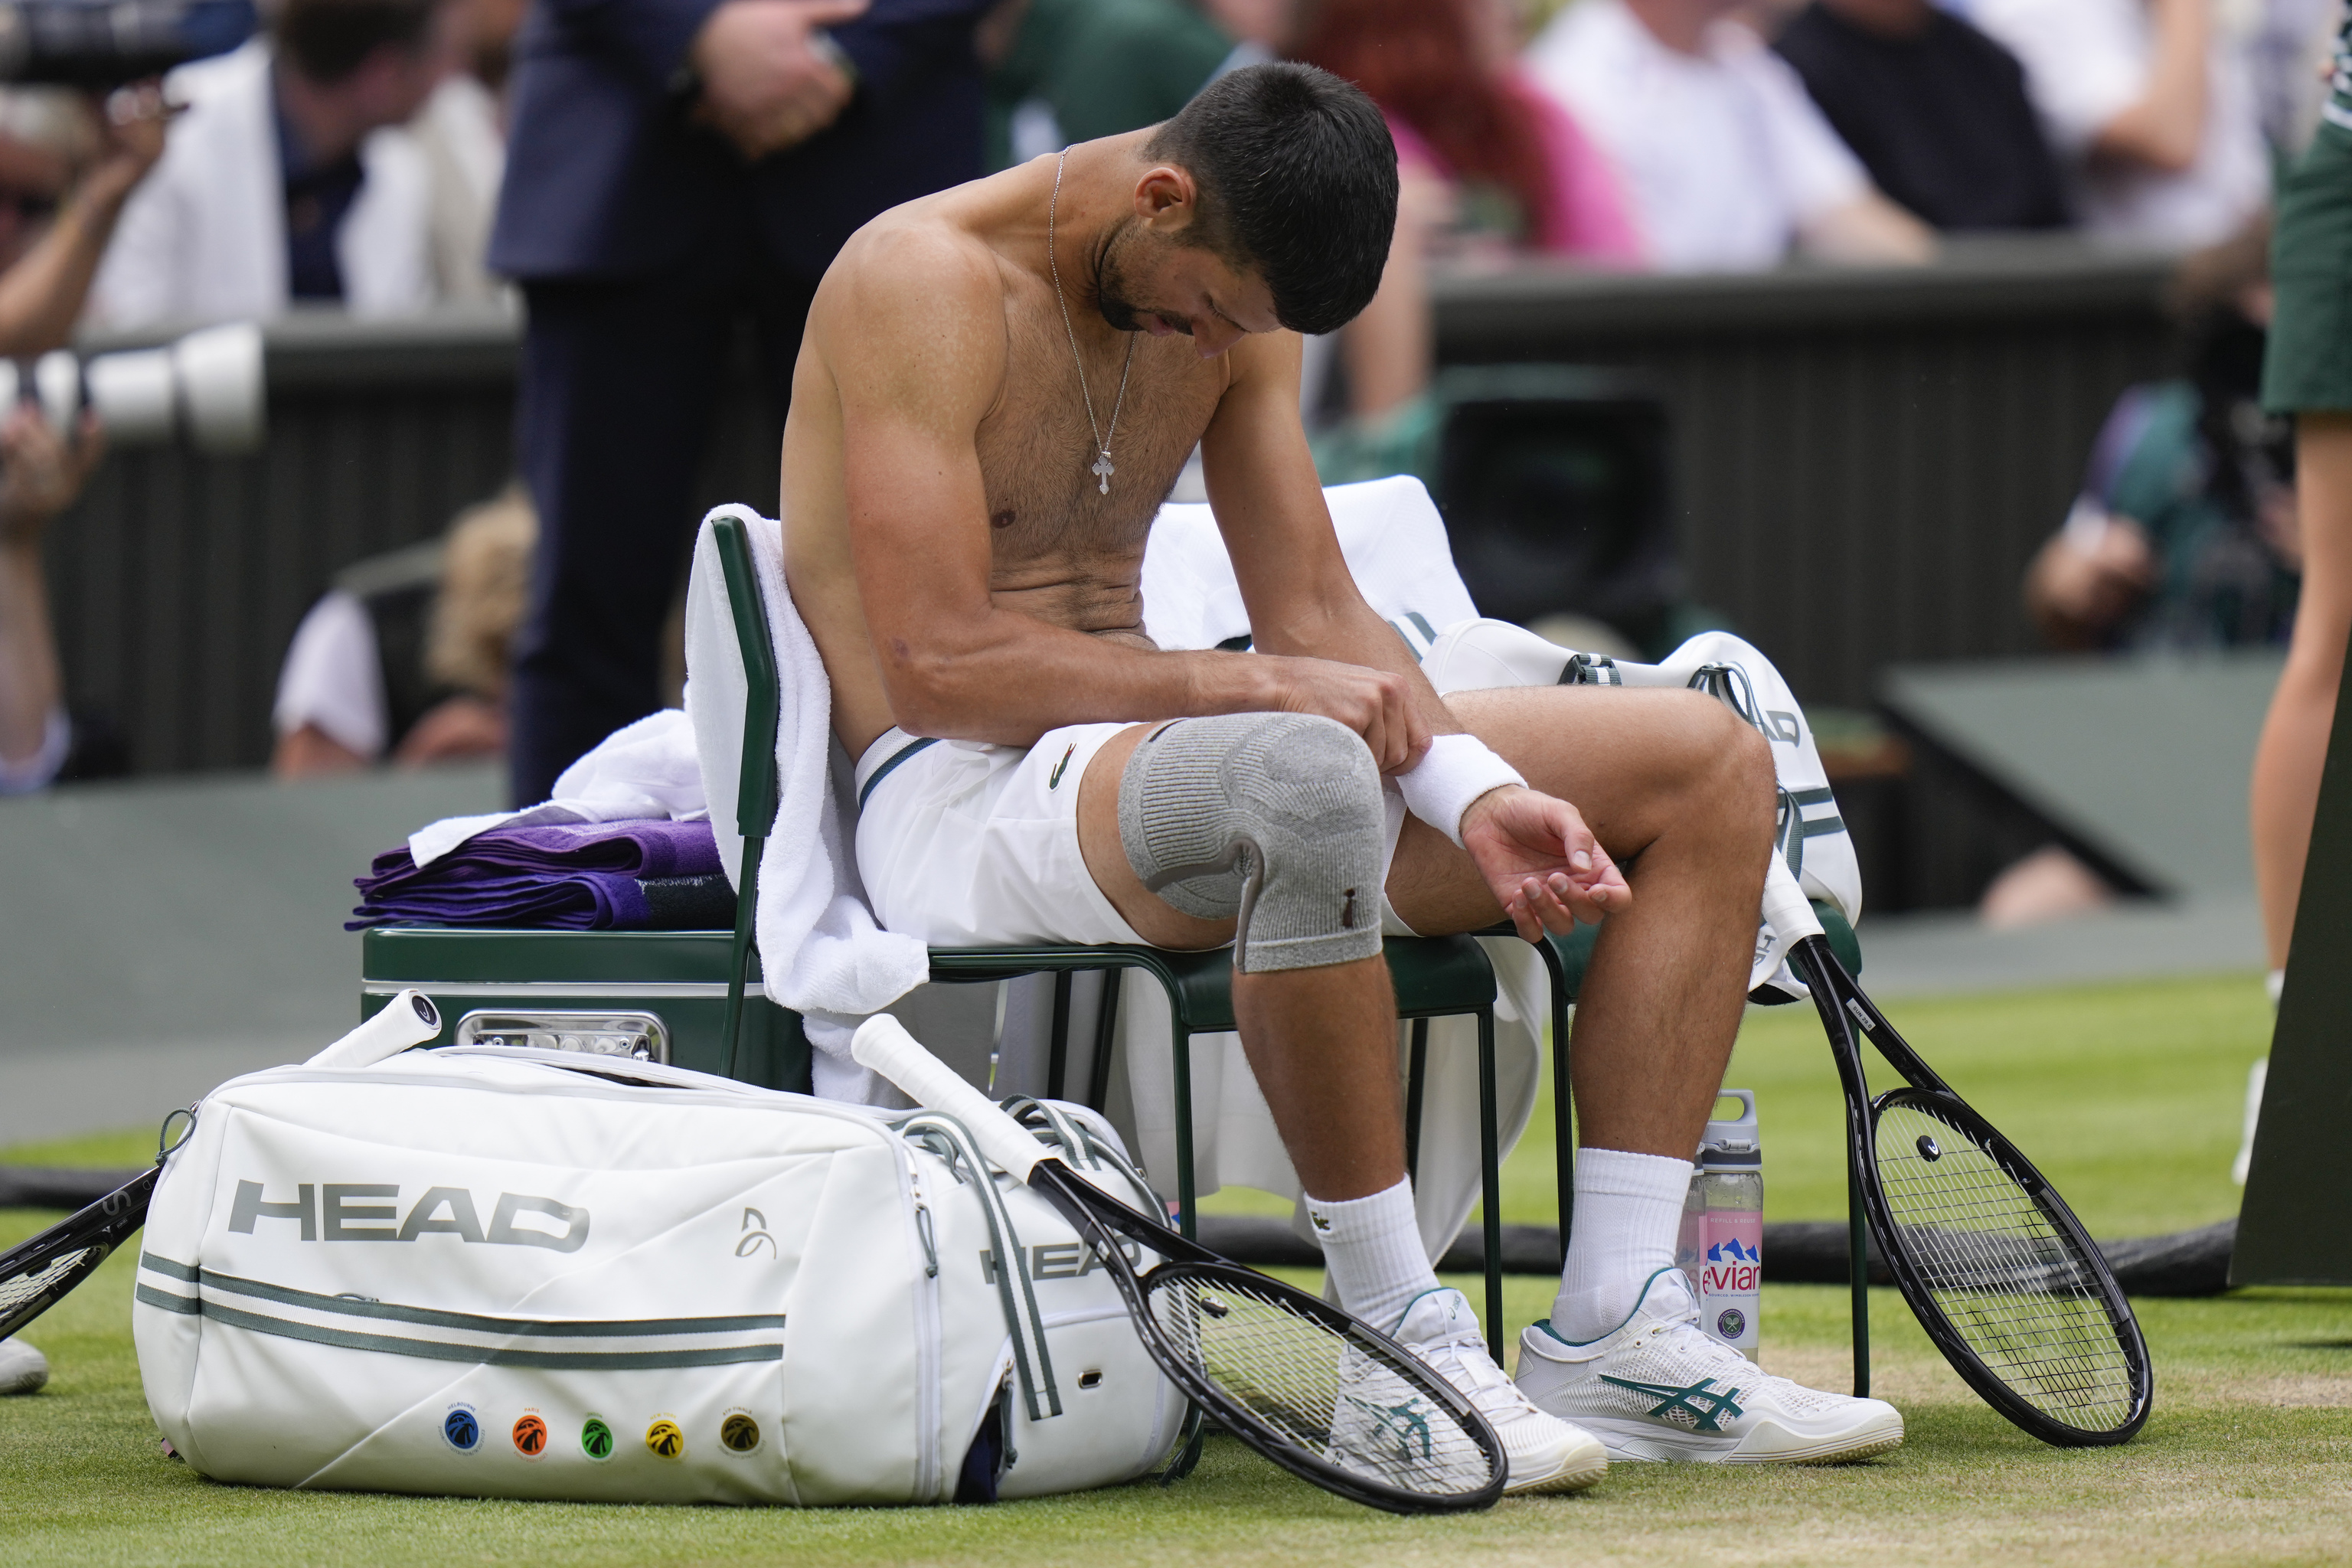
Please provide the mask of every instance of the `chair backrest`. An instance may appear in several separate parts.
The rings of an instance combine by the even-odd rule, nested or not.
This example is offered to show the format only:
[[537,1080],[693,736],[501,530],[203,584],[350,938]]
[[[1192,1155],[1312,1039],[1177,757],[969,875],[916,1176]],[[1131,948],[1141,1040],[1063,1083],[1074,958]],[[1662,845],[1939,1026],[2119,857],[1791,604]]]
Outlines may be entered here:
[[759,864],[781,804],[776,756],[781,700],[778,669],[750,540],[741,519],[724,515],[711,524],[745,675],[746,699],[737,799],[737,829],[743,841],[738,874],[738,900],[725,1026],[724,1072],[734,1076],[750,957],[754,948]]
[[780,682],[763,598],[755,570],[751,542],[740,518],[727,516],[715,520],[712,528],[745,674],[747,693],[737,803],[738,830],[747,841],[766,838],[780,807],[775,752],[780,718]]

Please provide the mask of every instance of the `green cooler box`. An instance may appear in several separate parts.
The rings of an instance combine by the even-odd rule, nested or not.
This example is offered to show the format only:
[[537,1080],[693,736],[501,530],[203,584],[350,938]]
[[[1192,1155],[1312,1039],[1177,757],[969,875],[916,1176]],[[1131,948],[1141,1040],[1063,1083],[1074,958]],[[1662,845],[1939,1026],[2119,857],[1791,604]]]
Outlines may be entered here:
[[[429,996],[443,1016],[439,1045],[494,1037],[520,1044],[541,1031],[567,1036],[566,1046],[642,1057],[713,1074],[726,1071],[724,1037],[732,933],[725,931],[563,931],[389,925],[369,930],[363,935],[362,1017],[372,1016],[399,991],[412,987]],[[751,959],[734,1078],[761,1086],[805,1092],[810,1089],[810,1050],[798,1015],[766,1001],[756,951]]]

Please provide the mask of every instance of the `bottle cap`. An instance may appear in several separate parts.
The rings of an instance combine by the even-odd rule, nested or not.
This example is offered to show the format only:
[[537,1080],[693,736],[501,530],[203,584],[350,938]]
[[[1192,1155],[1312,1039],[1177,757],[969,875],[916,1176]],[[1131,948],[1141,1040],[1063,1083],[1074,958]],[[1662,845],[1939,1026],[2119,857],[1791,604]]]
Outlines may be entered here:
[[1733,1099],[1740,1102],[1740,1115],[1731,1120],[1709,1120],[1695,1161],[1701,1170],[1748,1170],[1761,1167],[1760,1140],[1754,1091],[1727,1088],[1721,1090],[1717,1099]]

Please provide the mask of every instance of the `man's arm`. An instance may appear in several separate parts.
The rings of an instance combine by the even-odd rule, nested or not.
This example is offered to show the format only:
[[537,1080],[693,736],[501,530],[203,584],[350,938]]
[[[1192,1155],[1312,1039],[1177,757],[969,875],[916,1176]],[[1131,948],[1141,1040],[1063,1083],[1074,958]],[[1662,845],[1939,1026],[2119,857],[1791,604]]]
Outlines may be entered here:
[[[1363,734],[1385,773],[1410,775],[1420,770],[1437,738],[1465,734],[1400,637],[1366,605],[1340,551],[1298,416],[1299,342],[1289,332],[1245,339],[1228,352],[1233,381],[1202,440],[1202,462],[1209,494],[1250,618],[1254,647],[1263,655],[1360,665],[1385,675],[1403,701],[1405,725],[1399,731]],[[1429,824],[1464,844],[1521,935],[1534,941],[1542,930],[1562,932],[1630,904],[1631,890],[1572,805],[1526,788],[1505,785],[1478,795],[1454,822]],[[1407,784],[1408,800],[1422,793]]]
[[1283,332],[1244,338],[1227,352],[1232,381],[1203,437],[1202,457],[1209,497],[1248,612],[1254,647],[1258,653],[1339,661],[1387,673],[1401,685],[1407,726],[1399,736],[1366,737],[1384,773],[1405,772],[1425,753],[1432,736],[1461,731],[1399,636],[1367,605],[1341,553],[1298,416],[1300,340]]
[[823,289],[809,328],[839,390],[848,526],[861,607],[894,721],[912,733],[1025,745],[1057,725],[1264,710],[1315,711],[1374,735],[1402,728],[1402,684],[1369,669],[1310,660],[1147,651],[996,606],[991,592],[991,533],[975,435],[1005,374],[1003,303],[993,260],[948,237],[902,232],[873,237],[852,266],[835,268]]
[[2090,146],[2096,156],[2137,163],[2165,173],[2184,173],[2194,164],[2202,142],[2208,108],[2210,44],[2210,0],[2154,0],[2149,11],[2154,43],[2144,90],[2134,102],[2101,124]]
[[41,539],[48,522],[74,500],[103,448],[94,415],[84,414],[78,439],[68,441],[51,429],[35,406],[11,411],[0,424],[0,783],[37,788],[49,781],[40,769],[52,715],[59,711],[62,688],[41,560]]
[[103,154],[68,197],[51,227],[16,264],[0,275],[0,352],[26,358],[63,345],[68,340],[129,197],[163,152],[167,118],[161,91],[152,86],[122,89],[97,108],[105,141]]

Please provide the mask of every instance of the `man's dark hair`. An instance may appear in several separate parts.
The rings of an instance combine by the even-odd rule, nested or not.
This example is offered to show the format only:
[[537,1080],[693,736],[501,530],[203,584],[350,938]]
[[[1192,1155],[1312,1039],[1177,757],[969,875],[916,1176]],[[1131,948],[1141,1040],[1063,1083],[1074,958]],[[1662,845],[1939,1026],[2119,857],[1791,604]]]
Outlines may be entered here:
[[1159,129],[1145,148],[1145,156],[1175,163],[1192,173],[1200,195],[1192,242],[1265,278],[1281,324],[1301,333],[1328,333],[1357,316],[1377,292],[1394,230],[1399,190],[1396,152],[1381,110],[1355,86],[1318,68],[1276,62],[1235,70],[1213,81]]
[[286,0],[271,29],[278,50],[304,78],[328,86],[349,79],[377,48],[389,46],[412,53],[425,47],[442,0]]

